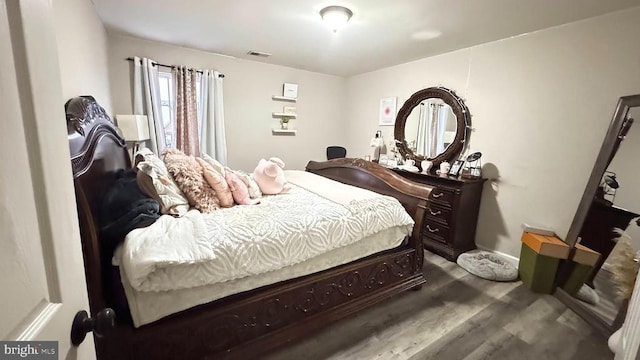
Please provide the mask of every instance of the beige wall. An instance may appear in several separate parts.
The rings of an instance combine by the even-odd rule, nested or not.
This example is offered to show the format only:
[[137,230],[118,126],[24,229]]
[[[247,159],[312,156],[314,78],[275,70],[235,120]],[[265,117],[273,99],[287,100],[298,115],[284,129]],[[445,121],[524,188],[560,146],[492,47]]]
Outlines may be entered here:
[[[159,62],[169,64],[183,64],[191,67],[215,69],[225,74],[224,85],[224,99],[225,121],[228,150],[228,165],[233,168],[249,171],[254,169],[260,158],[274,156],[281,157],[286,163],[288,169],[303,169],[310,159],[326,160],[326,146],[331,145],[342,145],[346,141],[344,109],[345,78],[222,56],[202,51],[135,38],[109,32],[109,65],[112,84],[112,94],[114,114],[132,112],[131,92],[131,63],[124,59],[135,55],[151,58]],[[270,129],[279,127],[278,120],[271,118],[272,112],[281,111],[284,105],[297,107],[298,117],[289,123],[289,127],[298,131],[296,136],[273,136]],[[298,103],[289,103],[271,100],[272,95],[282,95],[283,82],[299,83]]]
[[92,95],[110,114],[112,108],[111,103],[107,59],[107,37],[105,29],[95,10],[93,3],[89,0],[55,0],[53,4],[55,20],[56,34],[64,100],[65,101],[72,97],[83,95]]
[[[442,85],[453,89],[465,99],[473,116],[470,150],[483,152],[484,176],[493,179],[485,184],[476,239],[479,245],[517,256],[520,248],[520,224],[527,222],[545,225],[554,229],[563,238],[566,234],[619,97],[640,92],[640,49],[637,36],[640,32],[640,7],[629,10],[482,45],[349,78],[347,82],[348,145],[354,155],[369,153],[369,140],[377,129],[379,98],[398,95],[398,109],[413,92],[426,87]],[[387,141],[393,138],[393,127],[382,127]]]

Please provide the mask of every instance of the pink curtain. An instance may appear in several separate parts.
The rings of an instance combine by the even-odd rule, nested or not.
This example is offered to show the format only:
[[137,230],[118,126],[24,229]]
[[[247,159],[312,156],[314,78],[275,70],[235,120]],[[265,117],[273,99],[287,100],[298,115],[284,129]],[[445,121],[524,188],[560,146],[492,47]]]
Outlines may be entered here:
[[197,73],[195,70],[182,67],[172,69],[173,78],[176,84],[176,126],[177,148],[188,155],[200,156],[198,129],[196,93],[196,83]]

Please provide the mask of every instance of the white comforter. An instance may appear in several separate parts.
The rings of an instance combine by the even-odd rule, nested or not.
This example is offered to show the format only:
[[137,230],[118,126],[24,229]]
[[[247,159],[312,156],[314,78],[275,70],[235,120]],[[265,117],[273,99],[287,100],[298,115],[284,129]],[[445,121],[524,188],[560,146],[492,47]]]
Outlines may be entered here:
[[189,211],[182,219],[164,215],[149,227],[135,230],[128,234],[121,250],[121,263],[133,288],[139,291],[158,291],[184,289],[222,282],[271,271],[302,262],[315,256],[353,243],[367,236],[388,228],[399,227],[410,235],[414,222],[396,199],[346,185],[309,173],[297,171],[287,171],[287,178],[291,185],[290,193],[263,197],[259,205],[236,206],[209,214],[202,214],[196,210]]

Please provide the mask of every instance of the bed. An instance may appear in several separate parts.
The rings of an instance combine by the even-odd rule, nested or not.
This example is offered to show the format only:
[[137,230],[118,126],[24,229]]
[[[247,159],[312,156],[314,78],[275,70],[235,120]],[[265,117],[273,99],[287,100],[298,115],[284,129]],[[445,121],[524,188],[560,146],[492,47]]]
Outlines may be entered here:
[[[170,315],[163,315],[136,328],[130,316],[119,311],[116,315],[116,326],[101,337],[94,335],[98,359],[197,359],[254,358],[261,353],[308,335],[319,328],[409,289],[417,290],[426,282],[422,272],[423,250],[419,235],[430,187],[407,180],[379,165],[359,159],[336,159],[324,162],[309,161],[305,171],[334,180],[393,197],[399,201],[415,223],[411,234],[393,248],[376,252],[363,258],[334,266],[321,271],[286,279],[266,285],[250,286],[240,292],[184,309]],[[102,197],[113,182],[117,170],[131,168],[130,157],[125,144],[103,109],[89,95],[69,100],[65,105],[68,133],[90,308],[93,315],[113,305],[113,288],[122,287],[119,276],[114,278],[111,254],[105,254],[99,234],[98,214]]]

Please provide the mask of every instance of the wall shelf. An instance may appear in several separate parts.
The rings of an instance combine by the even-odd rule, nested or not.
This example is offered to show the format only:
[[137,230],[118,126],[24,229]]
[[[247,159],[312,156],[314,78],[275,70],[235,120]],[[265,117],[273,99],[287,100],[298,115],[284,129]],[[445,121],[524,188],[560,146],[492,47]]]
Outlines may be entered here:
[[297,130],[292,130],[286,129],[288,130],[280,129],[272,129],[272,135],[280,135],[295,136],[297,132]]
[[277,118],[287,117],[294,118],[294,119],[298,116],[295,114],[288,114],[280,112],[273,112],[272,115],[272,117]]
[[285,101],[292,102],[296,102],[297,100],[297,98],[286,97],[284,96],[273,95],[272,98],[274,100]]

